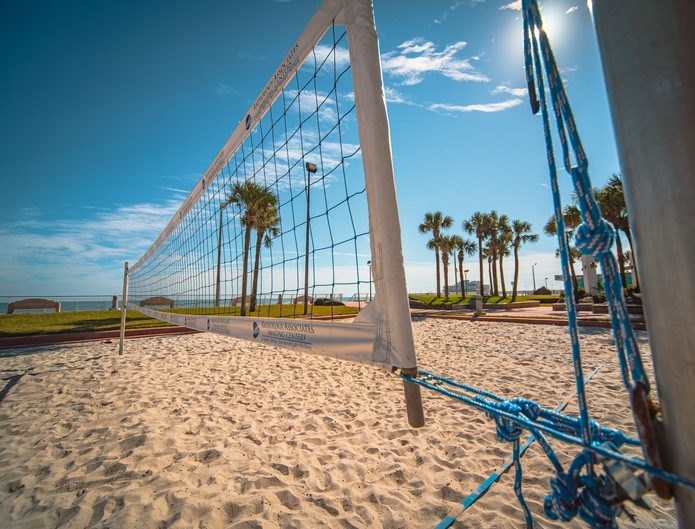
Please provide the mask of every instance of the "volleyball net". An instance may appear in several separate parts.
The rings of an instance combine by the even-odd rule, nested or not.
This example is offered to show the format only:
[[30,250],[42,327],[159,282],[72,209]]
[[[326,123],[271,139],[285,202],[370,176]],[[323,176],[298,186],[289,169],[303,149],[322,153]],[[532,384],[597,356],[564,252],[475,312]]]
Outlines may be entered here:
[[[150,248],[132,267],[125,266],[124,306],[171,323],[313,353],[408,370],[417,368],[405,281],[389,133],[376,32],[370,0],[325,0],[290,50],[186,200]],[[328,321],[346,313],[356,315],[353,323]]]

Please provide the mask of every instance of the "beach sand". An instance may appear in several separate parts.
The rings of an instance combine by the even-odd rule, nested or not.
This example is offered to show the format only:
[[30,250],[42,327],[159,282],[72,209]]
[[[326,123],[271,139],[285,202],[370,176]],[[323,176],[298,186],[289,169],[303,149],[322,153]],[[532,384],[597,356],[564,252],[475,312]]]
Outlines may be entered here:
[[[427,426],[416,431],[407,425],[401,380],[377,368],[280,349],[210,334],[128,340],[124,356],[117,355],[117,341],[0,351],[4,383],[14,382],[0,403],[0,528],[265,528],[360,527],[386,528],[433,527],[511,454],[511,446],[497,441],[493,422],[475,409],[423,389]],[[574,382],[566,327],[424,319],[413,322],[421,368],[509,397],[530,398],[551,409],[573,394]],[[582,328],[585,374],[602,365],[588,387],[591,415],[602,424],[635,433],[620,375],[610,330]],[[508,474],[459,518],[453,528],[523,528],[525,520],[512,489],[513,475]],[[550,463],[535,442],[524,457],[524,492],[538,528],[587,527],[583,522],[559,523],[546,519],[541,504],[549,489]],[[629,505],[634,521],[624,514],[618,519],[621,527],[675,528],[673,505],[653,498],[656,508],[648,512]],[[577,449],[552,442],[565,465]],[[649,352],[646,332],[637,332],[645,359]],[[576,414],[574,400],[567,410]]]

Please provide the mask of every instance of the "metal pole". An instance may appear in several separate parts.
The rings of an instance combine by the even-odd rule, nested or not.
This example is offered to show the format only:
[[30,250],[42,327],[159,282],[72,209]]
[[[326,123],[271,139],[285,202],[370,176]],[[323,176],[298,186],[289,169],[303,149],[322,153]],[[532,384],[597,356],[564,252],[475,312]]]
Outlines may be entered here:
[[306,228],[305,264],[304,291],[304,307],[303,314],[308,315],[308,293],[309,271],[309,257],[310,235],[310,196],[311,174],[317,172],[317,166],[309,162],[306,162],[307,178],[307,183],[306,187],[307,193]]
[[122,355],[124,350],[125,331],[126,315],[126,307],[128,287],[128,262],[125,262],[124,267],[124,272],[123,287],[121,309],[121,317],[120,336],[119,351],[119,355]]
[[367,263],[369,267],[369,300],[371,303],[372,297],[372,274],[371,265],[371,261],[370,259]]
[[221,257],[222,235],[222,229],[223,211],[227,204],[222,202],[219,209],[219,225],[218,234],[217,257],[216,289],[215,307],[219,307],[220,303],[220,292],[221,270]]
[[[695,327],[691,324],[695,309],[695,274],[691,271],[695,258],[695,180],[692,175],[695,162],[695,3],[676,0],[632,0],[627,10],[624,2],[616,0],[594,2],[596,28],[624,182],[626,199],[634,236],[646,317],[663,420],[663,432],[660,442],[667,469],[693,480],[695,476],[695,398],[693,392],[695,377]],[[677,486],[674,491],[679,528],[695,528],[695,491]]]
[[535,267],[537,264],[538,263],[534,263],[532,266],[533,285],[533,290],[535,294],[536,289],[535,272]]

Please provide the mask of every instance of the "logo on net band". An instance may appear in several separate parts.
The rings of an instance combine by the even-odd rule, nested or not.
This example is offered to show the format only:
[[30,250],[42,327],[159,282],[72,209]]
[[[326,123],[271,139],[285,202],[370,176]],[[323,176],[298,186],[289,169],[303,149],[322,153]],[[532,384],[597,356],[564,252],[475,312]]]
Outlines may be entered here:
[[253,324],[253,335],[254,339],[257,338],[260,332],[260,329],[257,323],[255,321]]
[[248,114],[245,121],[245,126],[246,130],[249,130],[251,125],[251,116],[252,115]]

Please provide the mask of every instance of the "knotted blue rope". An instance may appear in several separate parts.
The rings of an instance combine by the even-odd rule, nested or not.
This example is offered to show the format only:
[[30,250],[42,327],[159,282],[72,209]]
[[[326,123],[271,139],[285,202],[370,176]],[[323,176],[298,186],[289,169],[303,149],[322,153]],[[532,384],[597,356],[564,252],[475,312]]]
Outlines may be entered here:
[[[563,271],[565,294],[568,310],[568,319],[583,439],[590,444],[596,433],[590,422],[582,381],[583,379],[574,294],[570,279],[569,264],[570,260],[560,197],[543,71],[547,76],[549,93],[562,149],[565,168],[571,176],[583,222],[576,233],[576,246],[579,251],[598,260],[604,275],[604,282],[623,380],[631,396],[639,394],[648,400],[649,387],[627,309],[612,247],[615,237],[614,229],[602,218],[599,206],[593,195],[588,172],[588,163],[549,41],[543,28],[537,0],[523,0],[525,65],[533,112],[541,108],[555,215]],[[613,527],[615,514],[613,509],[605,508],[604,488],[594,485],[601,479],[595,476],[592,457],[586,457],[581,465],[586,467],[587,475],[582,477],[584,487],[580,495],[587,497],[578,513],[595,527]],[[637,419],[638,429],[643,440],[643,450],[647,460],[661,466],[651,417]],[[558,478],[563,487],[557,488],[566,491],[573,489],[564,486],[566,480]],[[570,150],[577,165],[571,166]],[[574,508],[560,511],[566,514],[574,512]],[[540,100],[536,101],[536,83]],[[558,505],[566,502],[558,500]]]
[[551,492],[544,500],[544,511],[547,517],[553,520],[569,521],[577,515],[592,527],[603,529],[610,529],[617,528],[616,517],[617,512],[610,500],[616,497],[616,491],[613,483],[593,475],[581,475],[581,469],[592,459],[592,454],[585,450],[574,460],[570,470],[566,473],[560,472],[550,480]]

